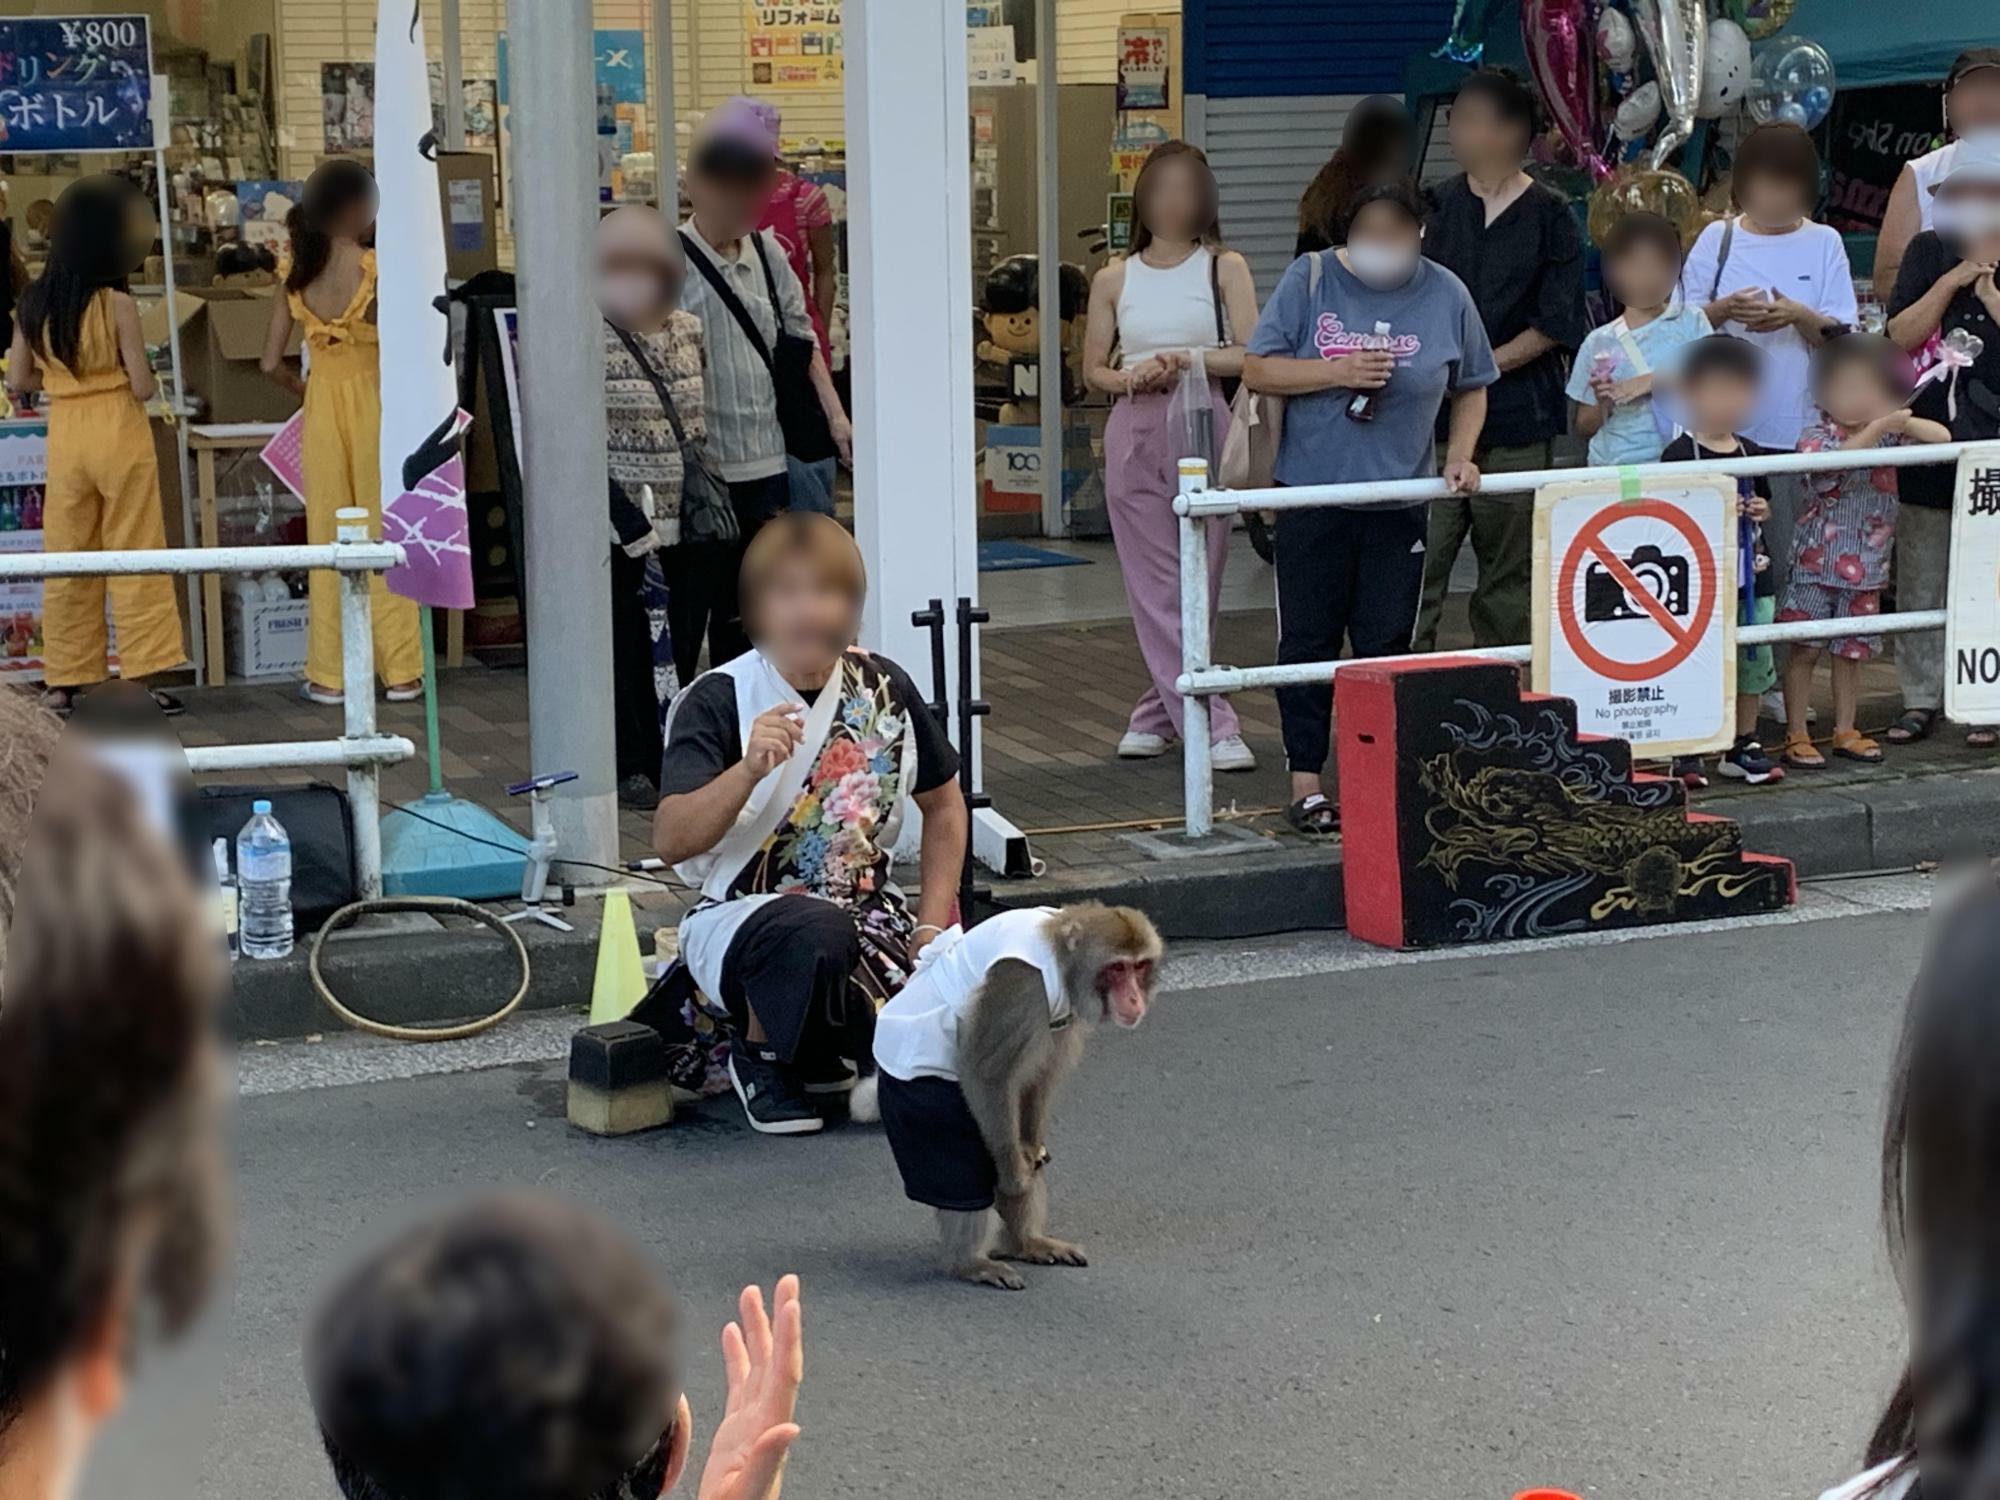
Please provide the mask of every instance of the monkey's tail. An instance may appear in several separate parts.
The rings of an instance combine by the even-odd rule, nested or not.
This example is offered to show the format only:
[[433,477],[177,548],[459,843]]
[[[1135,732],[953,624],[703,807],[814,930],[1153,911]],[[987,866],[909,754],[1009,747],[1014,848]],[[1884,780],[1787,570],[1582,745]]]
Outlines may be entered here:
[[878,1096],[879,1073],[871,1073],[857,1081],[849,1094],[849,1119],[855,1123],[868,1124],[879,1123],[880,1112]]

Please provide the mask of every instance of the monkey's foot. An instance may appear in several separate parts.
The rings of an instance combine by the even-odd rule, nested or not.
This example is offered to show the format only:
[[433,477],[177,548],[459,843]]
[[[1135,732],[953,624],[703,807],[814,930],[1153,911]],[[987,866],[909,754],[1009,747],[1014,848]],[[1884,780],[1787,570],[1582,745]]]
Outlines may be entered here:
[[1081,1247],[1055,1239],[1044,1237],[1033,1237],[1016,1246],[1004,1247],[996,1253],[1002,1259],[1035,1264],[1083,1267],[1088,1265],[1088,1259]]
[[991,1259],[979,1259],[958,1268],[952,1273],[960,1279],[977,1284],[1012,1291],[1025,1290],[1026,1282],[1020,1275],[998,1261]]

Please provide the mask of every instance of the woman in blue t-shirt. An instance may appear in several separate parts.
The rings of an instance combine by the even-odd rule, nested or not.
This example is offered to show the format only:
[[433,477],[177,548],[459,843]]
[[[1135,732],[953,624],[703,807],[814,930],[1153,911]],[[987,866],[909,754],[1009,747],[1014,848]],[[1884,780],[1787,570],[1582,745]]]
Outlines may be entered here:
[[[1349,206],[1344,246],[1298,259],[1284,275],[1247,347],[1244,381],[1254,390],[1288,399],[1275,476],[1280,485],[1312,485],[1425,478],[1438,472],[1434,434],[1441,407],[1451,403],[1443,474],[1455,494],[1477,491],[1481,476],[1472,458],[1486,417],[1485,389],[1499,374],[1481,318],[1464,284],[1448,270],[1421,257],[1424,210],[1414,182],[1401,181],[1364,187]],[[1423,577],[1426,501],[1279,511],[1277,538],[1280,664],[1333,660],[1349,642],[1356,657],[1393,655],[1409,651]],[[1323,836],[1338,831],[1339,811],[1322,786],[1331,733],[1331,696],[1323,684],[1277,690],[1293,793],[1287,819],[1299,832]]]

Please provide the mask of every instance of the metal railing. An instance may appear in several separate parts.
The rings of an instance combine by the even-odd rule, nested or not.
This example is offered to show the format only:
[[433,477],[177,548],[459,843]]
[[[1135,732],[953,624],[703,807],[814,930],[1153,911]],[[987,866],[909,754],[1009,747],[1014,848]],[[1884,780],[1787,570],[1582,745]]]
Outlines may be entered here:
[[345,683],[343,735],[333,739],[191,747],[185,751],[191,773],[327,766],[345,767],[360,899],[374,899],[382,894],[380,827],[380,767],[413,758],[416,747],[405,737],[380,733],[376,724],[370,575],[404,563],[401,545],[368,540],[365,528],[342,522],[338,540],[326,545],[167,549],[0,555],[0,580],[30,580],[89,576],[180,575],[326,569],[337,573],[340,587],[342,652]]
[[[1207,524],[1248,511],[1374,506],[1445,499],[1452,493],[1441,478],[1234,490],[1208,489],[1206,461],[1183,459],[1174,510],[1179,518],[1182,670],[1175,685],[1183,700],[1184,834],[1194,839],[1213,832],[1213,787],[1207,697],[1251,689],[1330,684],[1340,670],[1354,665],[1424,659],[1422,654],[1237,668],[1212,664]],[[1700,474],[1745,477],[1954,462],[1977,443],[1949,443],[1888,448],[1776,454],[1623,467],[1601,466],[1496,473],[1482,477],[1479,495],[1531,494],[1545,484],[1561,482],[1666,479]],[[1798,621],[1737,627],[1735,638],[1739,646],[1834,639],[1855,632],[1852,621]],[[1946,610],[1885,613],[1868,621],[1868,634],[1900,634],[1945,628]],[[1530,644],[1458,650],[1450,654],[1520,663],[1532,659]]]

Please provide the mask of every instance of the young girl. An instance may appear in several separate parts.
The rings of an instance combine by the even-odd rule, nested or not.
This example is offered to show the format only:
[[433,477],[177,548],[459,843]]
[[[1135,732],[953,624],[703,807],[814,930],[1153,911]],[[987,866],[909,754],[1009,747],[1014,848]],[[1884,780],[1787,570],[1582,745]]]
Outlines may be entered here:
[[[64,191],[55,211],[47,269],[23,296],[9,363],[10,384],[17,394],[45,390],[50,398],[44,537],[48,552],[165,548],[166,539],[154,442],[145,404],[156,392],[135,303],[125,289],[127,274],[146,247],[135,244],[134,227],[147,212],[135,189],[120,178],[85,178]],[[121,676],[133,681],[181,664],[187,657],[172,579],[164,575],[50,578],[44,586],[45,684],[49,707],[66,715],[81,689],[107,679],[106,596],[116,621]],[[180,701],[155,688],[151,697],[169,715],[184,711]]]
[[[1867,619],[1880,612],[1880,591],[1888,583],[1894,536],[1897,478],[1893,468],[1825,470],[1810,475],[1792,539],[1789,573],[1778,621]],[[1852,333],[1829,340],[1814,360],[1812,389],[1822,417],[1806,428],[1798,443],[1800,451],[1854,450],[1950,440],[1944,425],[1913,416],[1906,405],[1912,385],[1907,358],[1881,335]],[[1822,769],[1827,762],[1813,746],[1806,716],[1813,676],[1822,651],[1830,650],[1836,724],[1831,747],[1837,756],[1870,764],[1883,760],[1882,747],[1856,730],[1860,663],[1881,653],[1880,636],[1852,635],[1820,643],[1794,643],[1785,662],[1784,683],[1788,729],[1785,763],[1806,769]]]
[[1672,369],[1680,348],[1711,333],[1708,321],[1699,308],[1673,305],[1681,274],[1681,243],[1677,229],[1661,215],[1636,211],[1620,219],[1607,234],[1602,249],[1605,279],[1624,310],[1618,318],[1587,335],[1574,361],[1567,393],[1576,404],[1576,431],[1589,439],[1589,462],[1595,466],[1658,462],[1667,438],[1654,412],[1655,383]]
[[[293,250],[282,297],[276,298],[262,368],[270,379],[304,398],[303,460],[308,540],[316,545],[335,541],[337,510],[355,506],[369,511],[371,537],[381,537],[379,459],[381,405],[379,336],[375,325],[376,263],[370,240],[377,208],[373,177],[358,162],[336,158],[315,169],[289,222]],[[392,702],[421,697],[422,656],[416,604],[391,593],[379,572],[371,580],[375,662]],[[344,689],[338,582],[335,573],[324,569],[309,576],[311,617],[304,697],[317,704],[339,705]],[[304,326],[309,378],[302,382],[284,363],[295,323]]]
[[1939,913],[1909,1002],[1891,1081],[1881,1160],[1883,1213],[1890,1256],[1906,1296],[1910,1358],[1867,1447],[1867,1471],[1821,1497],[1829,1500],[1967,1500],[1992,1494],[1990,1478],[2000,1457],[2000,1395],[1992,1384],[2000,1295],[1992,1274],[2000,1215],[2000,1179],[1993,1146],[2000,1123],[1995,1060],[2000,1057],[2000,1004],[1993,977],[2000,969],[2000,890],[1986,872]]

